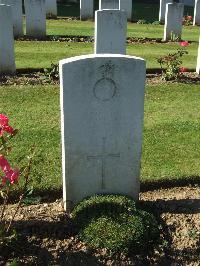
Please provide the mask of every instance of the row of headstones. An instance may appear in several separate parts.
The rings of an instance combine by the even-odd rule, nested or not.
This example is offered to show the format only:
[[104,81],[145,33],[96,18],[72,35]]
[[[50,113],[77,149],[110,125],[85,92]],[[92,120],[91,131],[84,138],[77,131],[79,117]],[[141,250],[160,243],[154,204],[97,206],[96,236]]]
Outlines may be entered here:
[[127,20],[125,11],[113,9],[96,11],[95,16],[95,55],[87,55],[61,60],[59,65],[60,75],[61,130],[62,134],[62,165],[63,187],[63,198],[65,210],[69,210],[78,202],[84,198],[96,194],[121,194],[130,196],[138,201],[139,193],[139,182],[143,124],[144,107],[145,67],[145,61],[140,58],[125,55]]
[[[126,11],[128,20],[132,20],[132,0],[99,0],[99,10],[106,9],[117,9],[124,10]],[[81,20],[85,20],[88,19],[93,18],[94,0],[80,0],[80,16]],[[170,3],[171,4],[173,4],[173,0],[160,0],[159,19],[159,21],[163,23],[165,21],[166,11],[166,5]],[[194,15],[193,21],[193,25],[200,25],[200,0],[195,0]],[[183,16],[183,12],[179,12],[181,13],[179,14]],[[183,3],[180,8],[183,9]],[[168,7],[171,8],[176,9],[176,7]],[[181,24],[182,22],[182,17],[181,19]]]
[[139,183],[144,105],[144,94],[146,71],[145,64],[145,60],[131,56],[126,56],[126,42],[127,20],[126,12],[118,9],[103,9],[95,12],[95,54],[82,56],[61,60],[59,64],[60,76],[61,127],[62,137],[62,165],[63,187],[63,198],[65,210],[69,210],[78,202],[84,198],[90,196],[97,194],[120,194],[130,196],[138,201],[139,189]]
[[[183,5],[185,4],[177,3],[173,3],[173,0],[160,0],[159,18],[159,21],[162,23],[164,23],[167,18],[169,10],[170,9],[174,9],[174,12],[178,19],[180,16],[180,21],[182,25],[183,11]],[[193,21],[193,25],[200,25],[200,0],[195,0],[194,12]],[[174,5],[174,7],[172,6],[168,6],[168,4]],[[177,12],[176,10],[177,8]]]
[[[57,4],[56,0],[25,0],[24,3],[25,7],[26,23],[26,35],[34,37],[44,37],[46,34],[46,17],[53,17],[53,18],[57,17]],[[7,17],[7,20],[12,20],[14,36],[19,37],[24,35],[23,28],[23,19],[22,4],[22,0],[0,0],[0,5],[5,5],[9,5],[11,8],[11,16]],[[1,6],[0,6],[1,10],[1,13],[5,12],[9,12]],[[4,23],[2,19],[2,17],[0,17],[0,23]]]
[[[172,2],[171,0],[161,0],[161,8],[162,12],[160,12],[160,20],[164,20],[165,24],[164,29],[164,35],[163,40],[165,41],[173,39],[181,39],[182,29],[182,22],[184,10],[184,5],[181,3],[167,3],[167,1],[171,1]],[[99,4],[100,9],[119,9],[120,4],[118,3],[123,3],[127,1],[126,4],[127,4],[129,0],[111,0],[110,1],[104,0],[100,0],[100,6]],[[88,7],[92,5],[93,1],[94,0],[81,0],[80,3],[82,7],[85,6],[81,9],[83,10],[89,10]],[[195,11],[198,7],[200,12],[200,0],[196,0],[196,6]],[[91,15],[93,15],[93,6],[90,11],[91,11]],[[163,11],[165,11],[165,20],[163,17]],[[124,7],[124,9],[127,15],[127,11]],[[95,19],[96,23],[99,20]],[[87,12],[83,13],[86,14]],[[107,27],[107,25],[104,26]]]
[[[127,21],[127,17],[125,11],[114,9],[116,10],[101,10],[95,12],[95,46],[94,53],[105,53],[126,54],[126,43]],[[11,7],[4,5],[0,5],[0,19],[3,21],[0,24],[0,73],[14,73],[16,70],[15,63],[14,48],[13,27],[11,18]],[[199,73],[199,64],[200,56],[198,56],[197,67],[197,73]]]

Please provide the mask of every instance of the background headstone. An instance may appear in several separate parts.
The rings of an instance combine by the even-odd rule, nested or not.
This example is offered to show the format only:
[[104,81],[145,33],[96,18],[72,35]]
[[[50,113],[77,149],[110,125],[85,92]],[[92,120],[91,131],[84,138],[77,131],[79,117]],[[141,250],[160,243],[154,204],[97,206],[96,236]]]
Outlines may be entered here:
[[132,0],[120,0],[119,3],[119,9],[122,10],[126,11],[127,17],[127,18],[130,22],[132,19]]
[[139,195],[139,181],[142,140],[145,78],[146,74],[145,63],[143,59],[131,56],[115,55],[89,55],[60,60],[61,100],[62,161],[64,205],[66,209],[88,196],[100,193],[110,193],[128,195],[137,200]]
[[81,20],[85,20],[93,18],[94,11],[94,7],[93,0],[80,0],[80,18]]
[[181,3],[173,3],[171,4],[167,4],[166,7],[165,21],[164,30],[164,41],[171,40],[173,34],[173,38],[177,39],[181,39],[182,29],[182,22],[184,9],[184,5]]
[[23,36],[23,22],[22,5],[22,0],[0,0],[0,4],[10,5],[12,9],[13,28],[14,36],[17,37]]
[[0,73],[14,73],[16,70],[15,62],[14,47],[13,27],[12,14],[12,7],[10,6],[4,5],[0,5]]
[[126,54],[126,41],[127,23],[127,19],[126,12],[121,10],[115,10],[117,9],[113,10],[101,10],[95,11],[95,53],[103,53],[122,54]]
[[55,0],[45,0],[46,12],[46,16],[49,18],[56,18],[57,16],[57,1]]
[[199,39],[199,45],[198,49],[197,62],[196,71],[199,75],[200,73],[200,37]]
[[195,0],[194,16],[193,19],[193,25],[200,25],[200,0]]
[[160,0],[160,4],[159,15],[159,21],[162,23],[166,22],[165,21],[166,6],[166,4],[171,3],[173,3],[173,0]]
[[33,37],[40,38],[45,37],[46,33],[46,15],[45,0],[25,0],[25,4],[26,24],[26,35]]
[[119,9],[119,0],[99,0],[99,10],[106,9]]
[[195,0],[179,0],[179,3],[183,3],[185,6],[189,6],[193,7],[194,5]]

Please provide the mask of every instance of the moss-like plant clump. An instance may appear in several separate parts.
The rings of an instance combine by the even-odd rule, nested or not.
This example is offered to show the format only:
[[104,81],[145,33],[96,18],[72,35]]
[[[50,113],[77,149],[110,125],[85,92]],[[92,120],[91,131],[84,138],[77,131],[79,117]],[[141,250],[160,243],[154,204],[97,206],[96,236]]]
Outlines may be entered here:
[[152,245],[159,237],[159,233],[158,224],[153,215],[144,211],[136,209],[135,202],[130,198],[124,196],[112,195],[98,195],[84,200],[77,205],[72,212],[72,218],[79,237],[83,241],[93,248],[107,248],[113,252],[120,251],[139,253],[149,249],[149,246],[154,246]]

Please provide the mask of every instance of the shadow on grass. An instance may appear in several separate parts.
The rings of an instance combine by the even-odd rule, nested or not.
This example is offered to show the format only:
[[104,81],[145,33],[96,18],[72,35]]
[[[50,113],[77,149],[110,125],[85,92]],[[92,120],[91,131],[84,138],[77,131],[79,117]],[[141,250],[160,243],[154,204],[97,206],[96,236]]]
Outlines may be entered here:
[[166,213],[166,212],[170,213],[179,214],[196,214],[200,213],[200,199],[190,199],[170,200],[166,200],[158,199],[160,200],[152,201],[145,201],[141,200],[138,205],[147,210],[151,210],[154,214],[159,215],[162,213]]
[[[53,265],[102,265],[94,255],[90,252],[84,252],[80,250],[81,245],[77,245],[76,239],[70,242],[71,237],[74,236],[74,232],[72,222],[68,215],[64,214],[59,216],[58,221],[49,221],[41,220],[15,221],[14,226],[21,235],[21,239],[14,245],[11,248],[3,249],[3,252],[0,252],[0,261],[12,260],[15,257],[22,259],[31,259],[35,264],[28,263],[31,265],[49,265],[53,262]],[[171,265],[175,263],[182,265],[188,264],[198,260],[200,252],[200,248],[191,248],[179,250],[174,248],[172,244],[172,239],[169,232],[169,228],[162,219],[160,215],[164,212],[177,213],[196,213],[200,212],[200,200],[188,199],[179,200],[170,200],[144,201],[140,201],[139,206],[142,209],[152,212],[156,216],[158,221],[162,226],[162,231],[164,238],[168,244],[164,251],[165,257],[164,255],[163,263],[168,263],[162,265]],[[200,245],[200,239],[199,241],[199,247]]]
[[17,259],[18,262],[21,258],[23,261],[24,265],[49,265],[49,263],[52,259],[53,258],[49,251],[44,247],[41,246],[39,242],[35,239],[31,241],[27,241],[29,240],[21,234],[19,237],[6,245],[1,244],[0,247],[0,265],[11,265],[6,263],[13,261],[13,259]]
[[[160,180],[142,180],[141,183],[140,187],[140,191],[143,192],[151,191],[161,189],[165,189],[177,187],[196,186],[200,186],[200,176],[193,176],[189,177],[184,177],[177,179],[171,178],[167,178]],[[57,199],[63,198],[62,197],[62,187],[58,188],[51,188],[43,189],[45,188],[40,189],[38,188],[34,189],[33,195],[31,196],[36,197],[40,196],[40,202],[53,202]],[[13,203],[17,201],[19,199],[20,193],[19,191],[13,191],[10,195],[9,199],[9,203]],[[1,197],[0,199],[0,205],[2,202]]]
[[6,245],[0,245],[0,265],[7,265],[6,262],[11,261],[15,258],[19,261],[23,261],[24,265],[72,265],[76,266],[81,265],[103,265],[98,262],[97,258],[91,254],[89,254],[80,250],[76,246],[76,241],[70,243],[71,234],[71,230],[70,219],[63,215],[60,219],[64,221],[46,221],[42,220],[18,221],[14,222],[13,226],[17,231],[19,235],[18,239],[17,239]]
[[[41,240],[37,239],[29,241],[25,238],[24,238],[14,244],[8,246],[3,248],[3,252],[1,252],[0,259],[0,265],[8,265],[5,263],[11,262],[12,260],[17,258],[17,261],[20,261],[24,263],[19,265],[40,265],[44,266],[49,265],[58,265],[77,266],[82,265],[86,266],[95,265],[93,266],[100,265],[104,265],[97,261],[96,257],[90,254],[87,254],[82,251],[66,251],[58,250],[56,255],[51,253],[53,253],[50,246],[44,247],[41,244]],[[50,245],[50,240],[49,243]]]
[[88,255],[83,252],[79,251],[75,251],[77,252],[63,252],[60,254],[59,265],[64,266],[68,265],[69,266],[76,266],[81,265],[88,266],[95,265],[93,266],[99,265],[103,265],[102,263],[98,262],[98,261],[94,256]]
[[141,192],[143,192],[150,191],[158,189],[164,189],[177,187],[192,186],[200,186],[200,176],[193,176],[189,177],[181,177],[177,179],[173,178],[164,178],[161,180],[152,179],[150,180],[143,180],[142,179],[140,188]]

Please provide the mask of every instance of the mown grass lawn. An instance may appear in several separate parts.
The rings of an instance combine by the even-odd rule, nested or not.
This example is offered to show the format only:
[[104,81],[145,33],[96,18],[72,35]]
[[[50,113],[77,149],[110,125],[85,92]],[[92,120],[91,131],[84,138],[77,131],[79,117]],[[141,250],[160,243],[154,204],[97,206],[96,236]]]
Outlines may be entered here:
[[[200,127],[199,121],[200,119],[200,95],[199,86],[194,84],[177,84],[169,83],[163,85],[147,86],[146,91],[145,108],[144,136],[141,178],[143,182],[154,179],[159,180],[167,178],[174,179],[185,177],[200,176],[199,151]],[[10,124],[19,129],[19,134],[13,142],[15,144],[13,150],[12,163],[16,164],[20,156],[28,153],[28,149],[34,144],[36,145],[36,155],[32,172],[34,189],[53,189],[60,188],[61,184],[61,162],[60,139],[60,125],[59,90],[58,86],[49,85],[43,86],[39,85],[35,86],[26,85],[28,86],[1,86],[0,91],[0,113],[6,113],[10,118]]]
[[[15,41],[15,49],[17,69],[26,68],[45,68],[50,67],[51,63],[57,63],[61,59],[79,55],[89,54],[94,52],[94,43],[80,43],[52,41],[19,41]],[[179,43],[146,43],[145,44],[139,43],[135,43],[127,45],[127,54],[142,57],[147,60],[147,68],[158,68],[159,66],[156,59],[160,56],[175,52],[179,47]],[[77,20],[74,21],[58,19],[59,20],[47,20],[47,34],[56,36],[61,35],[66,36],[79,35],[94,36],[94,22],[88,21],[84,22]],[[199,27],[188,26],[183,28],[183,39],[193,41],[188,48],[189,53],[182,62],[185,67],[195,70],[196,66],[196,61],[198,45],[199,31]],[[132,23],[128,23],[128,36],[139,38],[162,38],[163,34],[163,26],[148,24],[143,25]]]
[[[47,20],[47,34],[50,35],[73,35],[78,36],[76,35],[85,36],[94,36],[94,22],[92,21],[68,20],[63,19],[59,19],[57,20]],[[163,38],[164,27],[163,25],[141,24],[132,23],[128,23],[127,32],[127,36],[131,37],[144,38]],[[198,41],[199,35],[199,27],[195,26],[184,26],[183,29],[182,38],[183,40],[194,41]]]
[[[93,53],[94,43],[77,43],[55,42],[41,42],[20,41],[16,41],[15,45],[16,63],[17,69],[26,68],[43,68],[50,67],[51,63],[58,63],[59,60],[70,57],[80,55],[88,54]],[[175,52],[179,47],[180,49],[179,43],[160,44],[156,43],[156,44],[147,43],[145,44],[131,44],[127,46],[127,54],[132,55],[138,56],[146,59],[147,63],[147,68],[159,68],[160,66],[157,62],[157,58],[162,55]],[[183,66],[194,70],[196,67],[198,44],[196,43],[192,43],[187,47],[189,54],[183,57]]]

